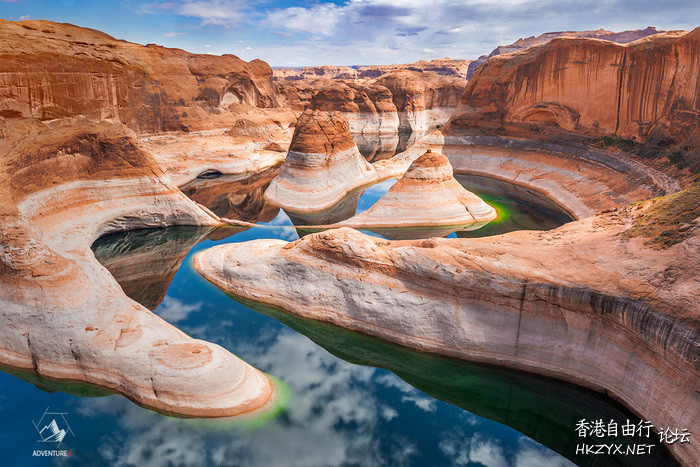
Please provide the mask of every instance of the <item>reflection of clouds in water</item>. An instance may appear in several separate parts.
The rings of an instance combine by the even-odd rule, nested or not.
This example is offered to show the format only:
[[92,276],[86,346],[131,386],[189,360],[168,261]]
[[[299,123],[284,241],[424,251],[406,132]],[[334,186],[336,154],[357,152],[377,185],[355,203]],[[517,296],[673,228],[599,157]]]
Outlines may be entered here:
[[522,438],[520,445],[521,448],[516,455],[515,465],[518,467],[565,467],[574,466],[576,465],[566,459],[561,457],[554,453],[546,450],[532,441],[526,438]]
[[[102,446],[96,452],[105,462],[115,465],[205,465],[209,464],[276,465],[404,464],[415,462],[421,454],[415,437],[409,432],[395,431],[395,423],[426,423],[426,429],[437,414],[437,401],[425,395],[396,376],[383,370],[355,365],[338,359],[302,335],[286,330],[273,334],[272,330],[263,329],[254,342],[236,348],[251,364],[280,378],[291,388],[292,394],[288,410],[260,428],[230,427],[216,421],[195,422],[164,417],[140,408],[118,396],[81,400],[80,415],[94,419],[98,426],[116,416],[116,425],[101,437]],[[523,438],[516,447],[503,448],[497,441],[472,432],[479,418],[467,412],[461,412],[456,425],[450,424],[434,433],[439,448],[456,466],[476,462],[488,466],[514,465],[519,466],[569,466],[567,462],[530,440]]]
[[401,402],[411,402],[424,411],[429,412],[434,412],[436,408],[436,400],[430,397],[426,396],[421,392],[401,379],[392,374],[382,374],[375,379],[376,382],[387,387],[393,387],[399,390],[402,393]]
[[202,307],[203,304],[201,302],[189,305],[184,303],[178,299],[167,295],[155,311],[156,314],[165,320],[171,323],[176,323],[185,319],[186,319],[191,312],[199,311]]
[[467,465],[473,463],[477,463],[486,467],[500,467],[504,466],[527,467],[565,467],[574,466],[574,464],[527,438],[523,437],[518,441],[518,445],[514,453],[507,457],[504,449],[497,441],[488,439],[478,434],[470,438],[466,437],[460,432],[448,434],[439,444],[439,448],[453,461],[454,465]]
[[387,192],[397,181],[396,179],[389,179],[371,186],[365,190],[359,199],[356,213],[358,214],[367,210]]
[[259,223],[259,225],[263,225],[272,226],[271,231],[282,240],[293,241],[299,239],[298,233],[297,233],[289,216],[285,213],[283,209],[280,209],[277,216],[271,221],[267,223]]
[[118,414],[118,439],[104,439],[104,446],[97,451],[109,463],[119,465],[199,465],[211,463],[226,463],[268,465],[291,465],[296,461],[304,465],[373,464],[387,461],[405,463],[418,449],[409,439],[393,439],[390,449],[382,448],[379,441],[387,435],[379,432],[380,424],[399,415],[397,411],[379,399],[367,387],[393,378],[400,381],[392,385],[402,391],[420,393],[391,375],[376,378],[377,369],[353,365],[336,358],[300,334],[286,332],[277,336],[272,344],[264,349],[255,348],[248,353],[248,361],[282,379],[292,390],[292,399],[288,411],[266,426],[252,431],[235,428],[220,430],[207,429],[207,424],[195,425],[157,415],[140,408],[120,397],[81,400],[81,415],[91,417]]

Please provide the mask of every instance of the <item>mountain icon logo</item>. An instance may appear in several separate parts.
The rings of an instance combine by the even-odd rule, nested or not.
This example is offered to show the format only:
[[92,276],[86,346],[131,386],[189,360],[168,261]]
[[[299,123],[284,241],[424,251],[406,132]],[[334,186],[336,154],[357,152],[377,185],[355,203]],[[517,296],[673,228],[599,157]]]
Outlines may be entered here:
[[66,419],[67,412],[50,412],[50,408],[47,408],[38,422],[33,422],[34,426],[38,433],[40,438],[37,442],[56,443],[58,448],[69,433],[72,437],[74,435]]

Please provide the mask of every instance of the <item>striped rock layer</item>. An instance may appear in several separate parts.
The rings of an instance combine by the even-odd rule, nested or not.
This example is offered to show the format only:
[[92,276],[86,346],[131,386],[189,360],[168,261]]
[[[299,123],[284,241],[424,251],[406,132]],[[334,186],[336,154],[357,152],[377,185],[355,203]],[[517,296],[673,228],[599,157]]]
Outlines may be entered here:
[[94,385],[122,394],[138,404],[168,414],[199,417],[232,416],[264,408],[273,401],[273,386],[268,377],[218,345],[192,338],[126,296],[114,277],[96,259],[89,246],[100,236],[117,231],[179,224],[213,226],[222,222],[185,196],[164,174],[153,158],[136,144],[132,133],[121,126],[105,122],[97,124],[84,120],[54,121],[48,124],[20,119],[0,120],[0,131],[7,136],[0,143],[0,263],[0,364],[51,380],[72,381]]
[[447,227],[448,233],[470,227],[477,228],[497,217],[496,211],[477,196],[467,190],[454,178],[451,164],[443,154],[428,151],[413,162],[402,178],[380,199],[366,211],[342,223],[342,225],[360,229],[378,230],[414,227]]
[[[217,246],[194,256],[194,267],[206,278],[227,293],[278,308],[299,317],[325,322],[418,350],[535,373],[575,383],[608,394],[657,427],[695,427],[700,416],[700,397],[697,391],[699,353],[698,334],[700,316],[697,280],[700,274],[700,228],[691,220],[683,230],[683,240],[665,249],[654,248],[630,233],[667,213],[670,205],[682,202],[699,213],[697,190],[695,194],[683,192],[670,202],[655,202],[573,222],[548,232],[523,231],[476,239],[438,239],[390,242],[344,228],[308,235],[293,243],[277,240],[264,240]],[[683,465],[693,465],[700,454],[697,443],[673,443],[668,447]]]
[[345,119],[337,112],[331,113],[307,110],[299,118],[288,154],[279,174],[271,183],[264,195],[266,200],[286,210],[304,213],[320,211],[330,207],[342,200],[349,191],[379,181],[379,176],[374,168],[362,157],[354,143]]

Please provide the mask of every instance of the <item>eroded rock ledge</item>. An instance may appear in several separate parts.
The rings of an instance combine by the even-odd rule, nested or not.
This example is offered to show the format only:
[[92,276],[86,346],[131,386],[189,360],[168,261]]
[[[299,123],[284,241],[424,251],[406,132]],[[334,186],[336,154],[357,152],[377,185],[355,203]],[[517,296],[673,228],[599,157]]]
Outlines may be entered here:
[[43,377],[91,383],[120,393],[139,404],[171,415],[215,417],[237,415],[266,407],[273,402],[274,387],[268,377],[219,346],[190,337],[127,297],[110,273],[98,263],[89,247],[96,238],[114,231],[179,224],[211,226],[222,224],[219,219],[186,197],[163,172],[154,159],[135,142],[134,135],[122,125],[76,119],[46,123],[17,118],[0,121],[0,185],[4,191],[0,203],[0,327],[3,331],[0,343],[0,365],[30,370]]
[[[700,416],[700,401],[697,390],[700,355],[699,328],[700,229],[698,225],[698,191],[675,194],[690,206],[683,219],[671,216],[667,225],[683,224],[683,234],[665,250],[645,245],[645,236],[630,236],[631,227],[639,227],[670,208],[662,199],[575,222],[549,232],[515,232],[496,237],[476,239],[433,239],[420,241],[386,242],[345,228],[313,234],[292,243],[275,240],[264,240],[214,247],[195,256],[195,268],[215,285],[235,296],[275,306],[301,317],[323,321],[385,339],[409,347],[468,360],[500,365],[562,379],[609,394],[658,427],[693,427]],[[669,447],[680,461],[690,465],[700,454],[697,444],[675,444]]]

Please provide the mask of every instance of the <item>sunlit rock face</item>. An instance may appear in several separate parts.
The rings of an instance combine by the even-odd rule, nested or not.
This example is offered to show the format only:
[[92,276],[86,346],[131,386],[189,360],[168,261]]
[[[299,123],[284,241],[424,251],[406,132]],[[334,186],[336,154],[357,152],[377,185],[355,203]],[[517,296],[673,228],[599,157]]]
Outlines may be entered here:
[[279,174],[265,191],[264,198],[268,201],[287,210],[300,213],[319,211],[332,206],[341,200],[350,191],[378,180],[379,176],[373,167],[362,157],[354,143],[347,123],[341,114],[307,110],[299,117],[292,142]]
[[333,80],[326,78],[306,79],[294,81],[277,82],[277,88],[286,106],[300,110],[307,108],[330,111],[340,111],[348,121],[351,134],[396,134],[400,132],[421,132],[446,123],[457,105],[466,84],[465,79],[449,76],[440,76],[434,73],[405,70],[397,70],[382,74],[377,79],[363,80]]
[[11,22],[2,20],[0,24],[0,47],[3,57],[0,67],[0,114],[6,117],[21,116],[48,119],[81,115],[97,120],[111,118],[121,120],[134,130],[154,132],[203,128],[212,119],[232,105],[244,105],[265,108],[277,106],[272,80],[272,69],[260,60],[246,62],[233,55],[218,56],[193,54],[179,49],[171,49],[151,44],[144,46],[116,39],[99,31],[46,21]]
[[[100,236],[117,231],[172,225],[217,226],[222,221],[185,196],[164,173],[153,157],[139,145],[133,132],[119,124],[75,118],[47,122],[21,118],[0,119],[0,201],[0,365],[32,371],[41,377],[90,383],[120,393],[143,406],[170,414],[213,417],[230,416],[261,409],[274,399],[271,380],[218,345],[191,338],[128,297],[112,275],[97,261],[89,246]],[[141,258],[145,262],[158,261],[158,254]],[[177,256],[165,261],[178,263]]]
[[[194,267],[216,286],[231,294],[284,309],[300,318],[316,320],[374,336],[414,349],[546,375],[601,391],[626,404],[633,412],[657,426],[692,426],[700,416],[697,334],[700,317],[696,284],[700,269],[696,255],[700,245],[700,229],[693,219],[700,215],[700,198],[696,190],[570,223],[548,232],[521,231],[479,239],[438,239],[390,242],[344,228],[312,234],[292,243],[269,239],[218,246],[195,255]],[[680,202],[691,214],[668,225],[684,225],[675,241],[662,250],[643,237],[661,232],[656,221]],[[693,443],[676,443],[668,447],[682,463],[692,464],[700,453]]]
[[664,31],[659,31],[653,27],[647,27],[647,29],[622,31],[618,33],[601,29],[593,31],[562,31],[545,33],[538,36],[531,36],[527,38],[521,38],[511,44],[495,48],[490,54],[481,56],[476,60],[471,61],[468,65],[467,75],[465,76],[468,80],[473,72],[490,58],[498,55],[518,52],[534,46],[541,45],[553,39],[561,37],[592,38],[615,42],[623,44],[637,40]]
[[659,149],[678,148],[687,153],[688,165],[697,167],[700,142],[700,72],[700,27],[691,32],[672,32],[656,34],[624,45],[595,39],[559,38],[521,52],[493,57],[472,75],[452,122],[458,128],[499,128],[510,125],[534,135],[549,129],[557,129],[581,135],[596,136],[611,135],[644,143]]
[[469,227],[477,228],[496,218],[496,211],[477,196],[465,189],[453,176],[453,169],[447,158],[441,154],[428,151],[414,161],[400,180],[368,210],[340,224],[360,229],[371,230],[391,238],[423,238],[434,235],[440,236]]

